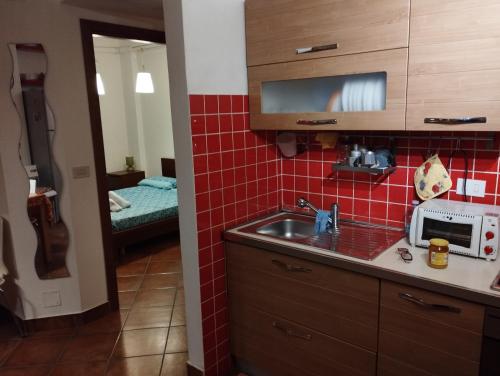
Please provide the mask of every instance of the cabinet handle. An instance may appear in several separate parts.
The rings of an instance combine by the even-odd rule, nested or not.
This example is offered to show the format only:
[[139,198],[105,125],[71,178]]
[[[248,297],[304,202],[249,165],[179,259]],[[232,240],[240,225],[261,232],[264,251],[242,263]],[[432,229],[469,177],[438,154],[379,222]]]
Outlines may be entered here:
[[425,308],[433,310],[443,311],[457,313],[461,313],[461,309],[457,307],[446,305],[439,304],[427,303],[422,299],[415,297],[412,295],[408,293],[399,293],[399,297],[404,300],[408,301]]
[[299,266],[295,266],[290,264],[285,263],[279,260],[274,259],[273,258],[272,263],[288,271],[293,272],[302,272],[307,273],[312,272],[312,270],[304,267]]
[[313,120],[300,119],[296,121],[296,124],[301,125],[309,125],[313,126],[320,125],[328,125],[337,124],[337,119],[331,119]]
[[319,52],[324,51],[337,49],[339,47],[338,43],[332,43],[334,44],[329,44],[325,45],[299,48],[296,49],[296,53],[297,55],[309,53]]
[[463,118],[425,118],[423,123],[432,124],[457,125],[464,124],[469,124],[486,123],[488,118],[484,117],[465,117]]
[[310,341],[312,338],[311,334],[308,334],[298,333],[294,331],[290,328],[288,328],[283,324],[277,321],[273,321],[272,324],[273,327],[281,331],[287,335],[287,336],[294,337]]

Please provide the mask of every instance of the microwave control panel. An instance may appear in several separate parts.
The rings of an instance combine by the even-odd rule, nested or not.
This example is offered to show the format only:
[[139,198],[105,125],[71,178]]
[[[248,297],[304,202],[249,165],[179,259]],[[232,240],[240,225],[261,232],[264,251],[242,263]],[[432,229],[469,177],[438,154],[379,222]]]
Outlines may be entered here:
[[495,260],[497,256],[498,252],[499,238],[499,220],[498,216],[484,216],[483,219],[481,235],[480,250],[479,257],[484,258],[488,260]]

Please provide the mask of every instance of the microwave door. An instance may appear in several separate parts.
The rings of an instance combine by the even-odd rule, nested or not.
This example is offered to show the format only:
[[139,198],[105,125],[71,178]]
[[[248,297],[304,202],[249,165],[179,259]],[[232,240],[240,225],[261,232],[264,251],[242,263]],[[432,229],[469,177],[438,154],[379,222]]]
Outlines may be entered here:
[[461,216],[456,216],[440,213],[426,212],[421,218],[418,235],[419,245],[426,247],[429,245],[429,240],[433,238],[442,238],[448,240],[450,244],[450,251],[478,257],[477,252],[479,245],[479,238],[481,227],[481,217],[469,216],[465,217]]

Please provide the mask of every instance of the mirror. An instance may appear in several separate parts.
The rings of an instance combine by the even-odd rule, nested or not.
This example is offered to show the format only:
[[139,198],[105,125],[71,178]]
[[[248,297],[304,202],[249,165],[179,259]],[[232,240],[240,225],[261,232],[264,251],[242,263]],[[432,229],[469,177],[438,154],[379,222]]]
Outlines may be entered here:
[[11,96],[20,117],[21,127],[21,134],[19,144],[19,154],[21,162],[26,171],[30,187],[30,192],[27,202],[27,210],[29,218],[35,230],[38,242],[35,257],[35,269],[40,279],[50,279],[70,276],[66,264],[66,255],[69,242],[69,235],[68,230],[60,214],[60,197],[62,190],[62,181],[60,172],[53,158],[52,148],[55,136],[55,119],[45,97],[44,87],[47,70],[47,59],[43,46],[35,43],[29,44],[9,44],[13,65],[13,72],[11,80]]

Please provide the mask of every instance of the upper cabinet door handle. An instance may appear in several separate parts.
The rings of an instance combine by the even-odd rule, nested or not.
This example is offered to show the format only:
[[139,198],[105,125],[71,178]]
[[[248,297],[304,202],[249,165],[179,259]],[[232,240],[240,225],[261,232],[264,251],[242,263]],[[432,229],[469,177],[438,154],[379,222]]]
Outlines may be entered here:
[[308,125],[312,126],[323,125],[332,125],[337,124],[337,120],[335,119],[330,119],[314,120],[300,119],[296,121],[296,124],[301,125]]
[[296,54],[298,55],[302,54],[318,52],[322,51],[338,49],[338,47],[339,47],[337,43],[336,43],[331,44],[318,46],[299,48],[296,49]]
[[462,118],[425,118],[424,123],[433,124],[456,125],[465,124],[469,124],[486,123],[488,118],[484,117],[466,117]]
[[430,303],[425,302],[424,300],[416,297],[408,293],[399,293],[399,297],[404,300],[411,302],[426,309],[442,311],[457,313],[461,313],[461,309],[457,307],[446,305]]

